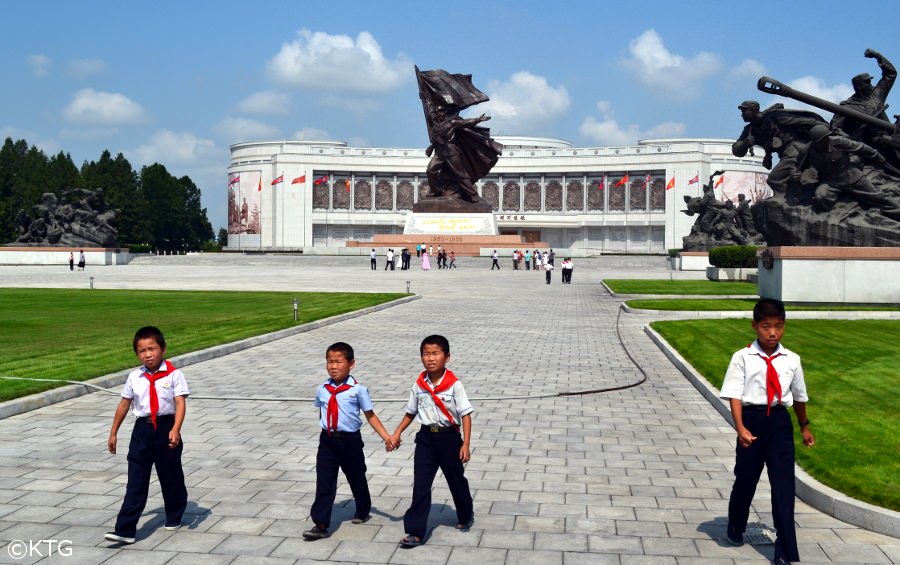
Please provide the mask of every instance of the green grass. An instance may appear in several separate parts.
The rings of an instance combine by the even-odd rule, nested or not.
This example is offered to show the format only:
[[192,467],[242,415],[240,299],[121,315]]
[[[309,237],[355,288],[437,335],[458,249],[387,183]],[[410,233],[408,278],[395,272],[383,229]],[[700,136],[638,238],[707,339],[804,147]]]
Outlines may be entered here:
[[[741,299],[724,299],[662,299],[628,300],[625,304],[632,308],[655,310],[684,311],[742,311],[751,312],[758,299],[753,298]],[[896,311],[900,309],[897,305],[889,306],[854,305],[838,304],[804,304],[787,304],[787,312],[794,311]]]
[[614,292],[620,294],[671,294],[694,295],[743,295],[756,296],[758,291],[756,284],[743,282],[720,282],[704,280],[666,280],[622,279],[604,279],[604,283]]
[[[292,298],[300,299],[300,324],[380,304],[406,295],[393,293],[367,294],[355,293],[160,291],[25,289],[0,289],[0,375],[52,379],[82,380],[139,365],[131,347],[134,332],[143,325],[157,325],[166,335],[169,357],[293,326]],[[44,383],[0,379],[0,402],[55,387],[59,383]]]
[[[812,448],[803,447],[796,432],[797,462],[819,481],[852,497],[896,511],[900,510],[900,422],[896,387],[900,373],[900,358],[896,354],[900,336],[900,321],[880,320],[789,320],[783,344],[801,355],[810,400],[809,415],[817,444]],[[741,319],[664,321],[650,324],[713,385],[720,389],[731,354],[756,338],[748,320]]]

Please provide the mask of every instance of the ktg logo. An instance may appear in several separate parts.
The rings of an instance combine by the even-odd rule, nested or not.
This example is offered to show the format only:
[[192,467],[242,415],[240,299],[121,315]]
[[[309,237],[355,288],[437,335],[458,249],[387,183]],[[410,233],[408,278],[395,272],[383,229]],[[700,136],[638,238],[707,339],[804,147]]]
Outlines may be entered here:
[[46,540],[30,540],[26,541],[20,540],[14,540],[9,543],[7,547],[8,555],[15,560],[37,557],[43,558],[56,554],[63,557],[70,557],[73,553],[73,548],[71,540],[61,540],[50,539]]

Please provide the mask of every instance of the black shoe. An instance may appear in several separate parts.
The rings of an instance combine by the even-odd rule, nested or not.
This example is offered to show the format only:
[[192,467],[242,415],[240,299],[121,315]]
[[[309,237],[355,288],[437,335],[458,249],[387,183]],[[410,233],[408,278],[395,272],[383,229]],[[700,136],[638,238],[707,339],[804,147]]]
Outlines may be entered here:
[[792,563],[786,559],[786,558],[778,556],[773,561],[773,565],[789,565]]
[[302,533],[302,537],[306,540],[312,541],[327,538],[329,535],[326,529],[321,528],[317,526],[313,526],[312,528]]
[[371,515],[368,515],[364,517],[355,517],[351,519],[351,523],[356,524],[363,524],[367,522],[371,519]]
[[731,545],[737,547],[744,545],[743,534],[738,534],[728,529],[727,532],[727,542]]
[[457,530],[464,533],[470,531],[473,525],[475,520],[475,516],[473,512],[469,520],[465,523],[459,523],[455,526]]

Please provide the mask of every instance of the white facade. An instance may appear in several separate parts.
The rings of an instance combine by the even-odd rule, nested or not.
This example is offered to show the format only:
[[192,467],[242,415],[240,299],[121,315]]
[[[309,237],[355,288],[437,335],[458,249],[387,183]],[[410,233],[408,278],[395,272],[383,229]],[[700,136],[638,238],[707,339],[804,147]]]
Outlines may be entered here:
[[[573,255],[598,255],[604,253],[662,253],[671,248],[678,248],[696,218],[683,214],[684,196],[700,196],[701,186],[715,170],[765,172],[758,157],[735,158],[731,152],[732,139],[654,139],[623,147],[577,147],[558,139],[497,136],[496,140],[504,145],[503,154],[489,176],[478,182],[479,193],[494,204],[500,234],[521,234],[529,241],[545,241],[556,249],[569,249]],[[429,159],[422,148],[364,148],[326,141],[241,142],[232,146],[228,178],[261,175],[258,194],[260,236],[230,232],[228,249],[293,250],[316,248],[342,248],[347,240],[369,240],[374,234],[402,233],[409,208],[428,189],[425,172]],[[676,186],[669,191],[664,188],[674,176]],[[614,187],[627,174],[629,182]],[[700,182],[689,185],[688,181],[699,175]],[[272,186],[271,181],[282,176],[282,182]]]

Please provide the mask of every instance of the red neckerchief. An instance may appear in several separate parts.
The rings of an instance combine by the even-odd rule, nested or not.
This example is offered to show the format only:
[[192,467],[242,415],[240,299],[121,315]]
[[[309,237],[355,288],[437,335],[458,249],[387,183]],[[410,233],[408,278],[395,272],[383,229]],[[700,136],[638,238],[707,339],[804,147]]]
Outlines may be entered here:
[[159,408],[159,402],[155,382],[169,375],[177,369],[167,359],[164,363],[164,370],[157,370],[157,372],[151,375],[144,371],[141,374],[149,380],[150,414],[151,422],[154,428],[157,429],[157,419]]
[[455,428],[459,430],[459,427],[442,401],[436,394],[446,391],[451,388],[459,380],[449,369],[445,369],[445,372],[441,380],[439,385],[435,386],[430,385],[426,378],[426,371],[423,371],[419,376],[416,382],[417,386],[429,393],[433,401],[437,407]]
[[772,402],[776,393],[780,404],[782,400],[782,390],[777,370],[774,367],[773,360],[785,354],[777,353],[771,356],[767,356],[762,353],[755,353],[765,361],[767,369],[766,374],[767,416],[770,414]]
[[326,419],[327,431],[329,435],[336,430],[337,432],[339,407],[337,400],[337,395],[352,388],[352,385],[346,384],[346,382],[336,387],[331,384],[325,383],[324,387],[331,395],[326,408]]

